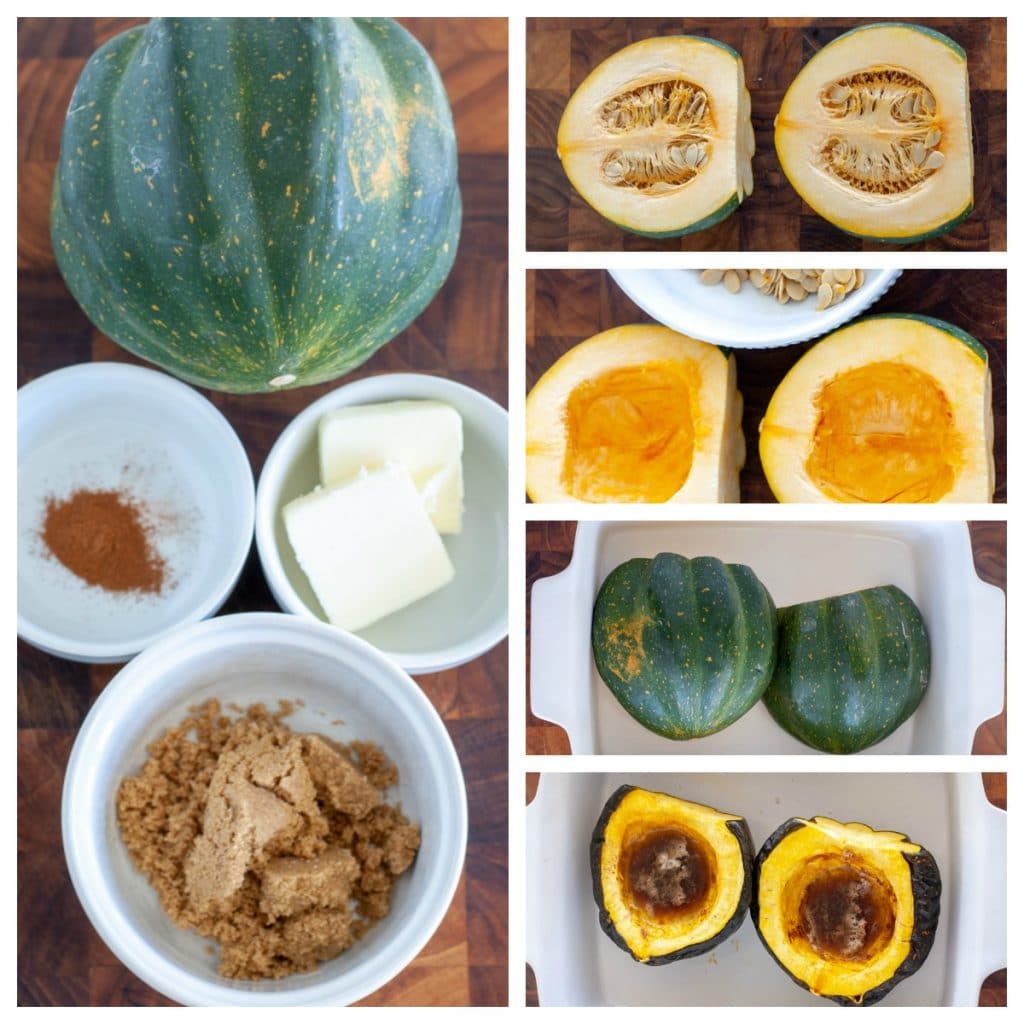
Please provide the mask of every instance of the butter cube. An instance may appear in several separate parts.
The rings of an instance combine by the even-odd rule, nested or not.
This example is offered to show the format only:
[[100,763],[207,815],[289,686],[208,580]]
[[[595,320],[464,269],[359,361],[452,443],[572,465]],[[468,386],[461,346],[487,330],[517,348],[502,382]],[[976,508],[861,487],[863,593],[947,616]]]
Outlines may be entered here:
[[428,400],[404,400],[391,402],[341,408],[325,415],[319,424],[319,444],[321,485],[330,486],[350,480],[362,469],[373,470],[390,463],[399,463],[407,468],[435,526],[442,533],[458,533],[461,529],[463,498],[462,454],[463,436],[461,417],[455,409],[443,402]]
[[440,536],[427,513],[409,471],[401,465],[392,464],[364,473],[338,486],[319,489],[288,504],[283,511],[285,527],[297,559],[330,622],[346,630],[357,631],[435,591],[453,579],[455,572]]

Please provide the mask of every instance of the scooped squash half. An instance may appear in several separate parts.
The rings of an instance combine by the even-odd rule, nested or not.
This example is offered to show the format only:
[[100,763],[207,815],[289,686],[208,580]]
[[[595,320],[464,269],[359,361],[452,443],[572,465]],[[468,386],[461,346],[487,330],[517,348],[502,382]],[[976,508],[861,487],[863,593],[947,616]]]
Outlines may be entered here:
[[536,384],[526,401],[526,489],[536,502],[714,502],[739,500],[739,472],[746,453],[741,427],[742,400],[736,385],[735,359],[714,346],[687,337],[662,326],[639,324],[607,330],[577,345],[559,359]]
[[818,52],[799,73],[786,94],[775,122],[775,145],[782,168],[793,187],[818,214],[846,232],[883,242],[911,244],[948,231],[969,215],[973,207],[973,157],[967,56],[953,40],[931,29],[904,23],[865,25],[841,36]]
[[838,330],[810,348],[790,370],[773,395],[760,428],[760,454],[765,476],[780,502],[991,502],[995,484],[991,380],[986,349],[974,338],[944,321],[902,313],[870,317]]
[[683,235],[713,226],[731,213],[753,189],[752,166],[754,139],[742,60],[733,49],[712,39],[683,36],[646,39],[620,50],[594,69],[569,100],[558,128],[558,153],[569,180],[584,199],[603,216],[628,231],[651,236]]
[[777,829],[758,853],[751,913],[758,935],[776,962],[803,988],[844,1005],[869,1005],[877,1002],[922,966],[933,944],[940,911],[941,878],[933,855],[898,832],[876,831],[860,823],[844,824],[822,816],[807,820],[793,817]]
[[751,900],[753,847],[749,829],[744,818],[661,793],[624,785],[608,799],[593,832],[589,851],[594,895],[599,911],[599,925],[608,937],[637,961],[654,966],[701,955],[723,942],[742,925]]

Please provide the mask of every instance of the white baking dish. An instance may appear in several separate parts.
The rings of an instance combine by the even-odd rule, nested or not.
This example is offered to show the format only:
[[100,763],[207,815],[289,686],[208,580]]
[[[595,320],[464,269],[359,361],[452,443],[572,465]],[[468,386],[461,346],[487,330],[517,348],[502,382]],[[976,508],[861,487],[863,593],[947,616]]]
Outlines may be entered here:
[[988,803],[978,774],[771,774],[627,775],[547,773],[526,815],[527,881],[526,956],[535,973],[541,1005],[760,1005],[831,1006],[797,986],[767,954],[749,917],[733,936],[704,956],[656,967],[636,963],[601,932],[591,888],[587,843],[605,801],[619,785],[627,783],[666,792],[745,816],[757,849],[787,818],[823,815],[903,832],[933,853],[940,870],[943,889],[939,925],[931,954],[918,972],[895,987],[882,1006],[976,1005],[981,982],[992,972],[1006,966],[1006,814]]
[[671,551],[691,557],[705,554],[752,567],[779,607],[885,584],[899,585],[919,606],[930,635],[932,671],[929,690],[917,712],[889,738],[869,749],[870,754],[967,754],[978,725],[1002,711],[1004,686],[1005,594],[977,577],[968,528],[964,522],[750,523],[752,522],[580,522],[571,563],[564,572],[533,585],[531,643],[531,703],[534,714],[566,728],[574,754],[610,753],[763,754],[817,753],[783,732],[760,702],[727,730],[699,740],[673,741],[647,731],[625,712],[601,681],[592,659],[590,637],[592,607],[601,583],[615,567],[626,560]]

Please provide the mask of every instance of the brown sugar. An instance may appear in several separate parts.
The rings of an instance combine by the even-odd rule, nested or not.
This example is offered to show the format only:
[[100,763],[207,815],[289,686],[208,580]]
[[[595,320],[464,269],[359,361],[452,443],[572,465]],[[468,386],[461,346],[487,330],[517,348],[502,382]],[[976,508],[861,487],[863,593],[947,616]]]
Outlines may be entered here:
[[411,866],[420,844],[420,831],[394,805],[384,802],[384,791],[397,781],[397,772],[380,748],[363,742],[344,747],[316,734],[295,734],[283,721],[292,709],[285,701],[276,714],[256,703],[235,720],[224,716],[216,700],[204,704],[149,747],[149,758],[137,775],[124,778],[117,795],[117,820],[134,864],[149,878],[173,922],[221,942],[220,974],[233,978],[276,978],[310,970],[347,949],[390,910],[390,892],[396,878]]

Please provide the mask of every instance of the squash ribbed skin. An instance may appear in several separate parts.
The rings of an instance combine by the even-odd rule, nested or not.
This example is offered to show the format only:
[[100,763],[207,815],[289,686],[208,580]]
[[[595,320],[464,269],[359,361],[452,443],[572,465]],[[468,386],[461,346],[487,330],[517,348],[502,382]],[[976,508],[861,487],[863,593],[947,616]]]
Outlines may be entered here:
[[798,740],[821,751],[844,754],[856,752],[876,744],[896,730],[918,707],[929,685],[930,649],[925,623],[915,603],[897,586],[884,586],[780,609],[778,655],[774,675],[764,695],[764,703],[777,722]]
[[664,552],[652,558],[635,558],[617,567],[603,583],[595,604],[592,627],[592,646],[599,675],[626,711],[647,729],[672,739],[691,739],[716,733],[739,718],[760,699],[772,675],[776,654],[776,611],[770,595],[748,566],[726,564],[714,557],[688,558]]
[[52,200],[51,234],[58,265],[71,291],[95,325],[124,347],[194,384],[235,392],[256,392],[328,381],[356,367],[415,318],[443,284],[455,257],[461,222],[455,138],[448,101],[436,67],[415,38],[389,19],[253,19],[158,19],[112,39],[91,57],[78,81],[67,115]]

